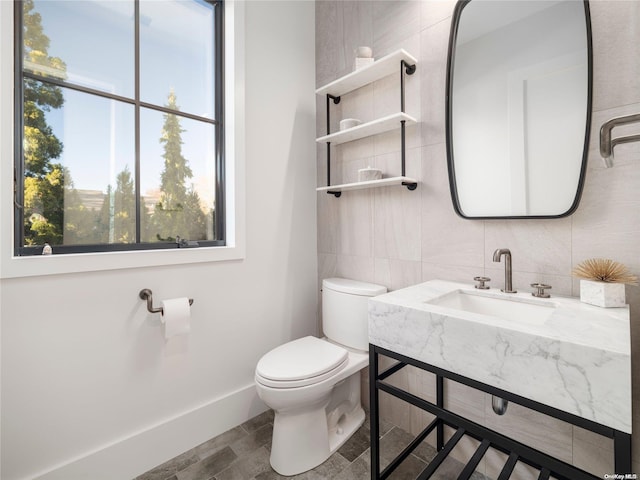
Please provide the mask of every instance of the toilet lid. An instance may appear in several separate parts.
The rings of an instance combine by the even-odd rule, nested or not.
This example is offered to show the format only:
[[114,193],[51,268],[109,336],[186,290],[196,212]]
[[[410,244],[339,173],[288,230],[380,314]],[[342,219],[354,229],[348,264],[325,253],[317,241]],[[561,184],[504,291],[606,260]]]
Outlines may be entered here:
[[[337,368],[345,366],[348,355],[348,351],[327,341],[312,336],[308,336],[287,343],[276,348],[264,355],[257,364],[256,373],[264,379],[279,382],[293,382],[321,376]],[[302,382],[308,384],[314,382]]]

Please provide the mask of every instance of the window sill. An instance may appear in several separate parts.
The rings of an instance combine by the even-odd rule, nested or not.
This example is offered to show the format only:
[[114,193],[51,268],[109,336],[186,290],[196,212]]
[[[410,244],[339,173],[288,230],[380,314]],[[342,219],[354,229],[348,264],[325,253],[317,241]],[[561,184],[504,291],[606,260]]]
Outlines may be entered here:
[[204,247],[190,249],[152,250],[74,254],[37,256],[11,257],[3,260],[0,270],[0,278],[12,278],[85,272],[174,265],[180,265],[196,263],[239,260],[245,258],[244,249],[238,246]]

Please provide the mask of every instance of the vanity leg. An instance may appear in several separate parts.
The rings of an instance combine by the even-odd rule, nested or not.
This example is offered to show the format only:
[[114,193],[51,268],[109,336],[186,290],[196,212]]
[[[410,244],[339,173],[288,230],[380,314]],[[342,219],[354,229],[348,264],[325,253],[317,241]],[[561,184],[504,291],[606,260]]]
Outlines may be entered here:
[[369,349],[369,372],[370,412],[370,426],[371,480],[377,480],[380,476],[379,437],[379,394],[377,385],[378,373],[378,354],[375,350],[375,346],[370,344]]
[[[440,375],[436,375],[436,403],[439,408],[444,408],[444,378]],[[437,426],[436,438],[437,446],[437,451],[441,451],[444,446],[444,426],[442,422],[439,422]]]
[[615,472],[618,474],[632,473],[631,460],[631,435],[617,430],[614,433],[614,448]]

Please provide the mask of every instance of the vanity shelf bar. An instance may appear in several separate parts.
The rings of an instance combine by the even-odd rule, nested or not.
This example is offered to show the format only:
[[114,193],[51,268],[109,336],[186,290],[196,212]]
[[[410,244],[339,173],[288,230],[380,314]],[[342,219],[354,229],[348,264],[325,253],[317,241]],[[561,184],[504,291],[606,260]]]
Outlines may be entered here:
[[[406,176],[406,123],[414,124],[417,120],[405,113],[405,89],[404,85],[405,75],[412,75],[416,70],[417,60],[404,50],[400,49],[378,60],[367,66],[357,70],[316,90],[316,94],[326,95],[326,135],[316,139],[316,143],[327,143],[327,187],[319,187],[316,191],[324,191],[339,198],[343,191],[400,184],[411,190],[417,189],[417,181]],[[393,130],[399,127],[401,131],[401,177],[393,177],[393,181],[387,183],[380,181],[362,182],[362,186],[354,187],[353,184],[331,185],[331,146],[359,139]],[[332,102],[336,105],[340,103],[341,96],[368,84],[392,74],[400,64],[400,112],[347,129],[332,134],[330,130],[330,107]],[[395,182],[398,178],[403,179],[399,182]]]
[[[540,403],[396,353],[370,343],[370,362],[369,367],[370,385],[371,445],[371,480],[386,479],[433,430],[437,430],[436,445],[437,455],[418,476],[418,480],[425,480],[431,477],[461,439],[466,435],[479,441],[480,445],[457,478],[461,480],[468,480],[489,447],[506,454],[508,458],[497,480],[508,480],[517,462],[522,462],[539,471],[539,479],[548,479],[550,474],[559,480],[595,480],[599,478],[587,472],[460,416],[444,408],[444,378],[466,385],[610,438],[614,440],[614,457],[615,471],[622,474],[631,473],[631,435]],[[385,392],[430,413],[436,417],[382,472],[380,467],[379,412],[379,391]],[[436,374],[436,404],[429,402],[384,381],[384,380],[408,365]],[[399,361],[383,372],[379,372],[379,354]],[[445,425],[455,430],[454,435],[445,443],[443,429]]]

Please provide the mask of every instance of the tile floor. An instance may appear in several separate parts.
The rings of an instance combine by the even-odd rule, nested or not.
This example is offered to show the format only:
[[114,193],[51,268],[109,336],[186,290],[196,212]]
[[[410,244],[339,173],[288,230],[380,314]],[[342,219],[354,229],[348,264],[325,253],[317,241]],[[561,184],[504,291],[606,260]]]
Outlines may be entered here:
[[[134,480],[272,480],[289,478],[303,480],[370,480],[369,420],[335,453],[321,465],[308,472],[292,477],[284,477],[278,474],[270,467],[269,456],[273,424],[273,411],[268,411],[178,456],[139,476]],[[385,422],[381,422],[380,431],[381,466],[384,468],[414,438],[410,434]],[[435,450],[424,442],[402,464],[390,477],[395,480],[416,478],[418,474],[435,455]],[[440,467],[432,478],[436,480],[448,480],[455,479],[464,466],[449,457]],[[487,480],[484,475],[475,471],[470,480]]]

